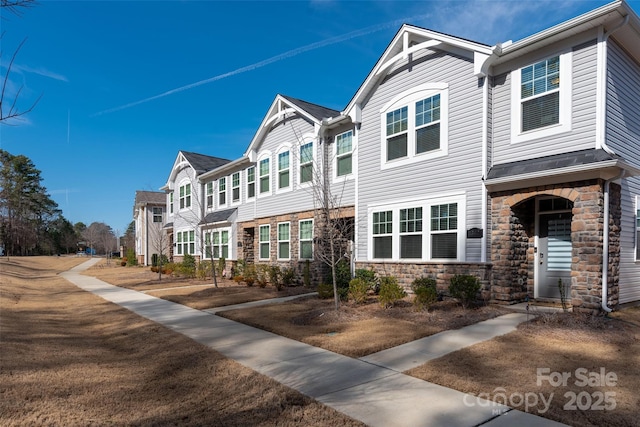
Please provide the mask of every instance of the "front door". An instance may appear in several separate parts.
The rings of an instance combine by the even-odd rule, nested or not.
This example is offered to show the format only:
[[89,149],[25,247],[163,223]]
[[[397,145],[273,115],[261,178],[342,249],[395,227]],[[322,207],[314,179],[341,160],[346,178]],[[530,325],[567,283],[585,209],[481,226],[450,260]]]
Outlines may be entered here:
[[563,212],[547,212],[538,214],[538,235],[536,251],[536,298],[561,298],[560,282],[564,288],[566,297],[568,298],[571,280],[572,251],[571,234],[571,225],[572,215],[570,211]]

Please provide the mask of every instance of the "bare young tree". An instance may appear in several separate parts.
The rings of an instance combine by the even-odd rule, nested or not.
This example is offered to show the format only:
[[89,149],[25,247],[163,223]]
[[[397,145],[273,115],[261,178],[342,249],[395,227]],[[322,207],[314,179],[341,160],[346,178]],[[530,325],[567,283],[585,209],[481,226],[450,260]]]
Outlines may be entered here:
[[164,263],[164,258],[168,255],[170,250],[171,240],[167,232],[163,227],[163,222],[158,223],[152,223],[148,230],[148,235],[147,237],[154,251],[159,251],[156,265],[158,268],[158,280],[162,281],[162,270]]
[[[338,265],[342,259],[350,261],[352,255],[350,243],[353,239],[354,221],[353,206],[345,206],[343,199],[347,180],[339,184],[332,184],[332,172],[330,166],[335,158],[330,149],[330,144],[333,138],[325,133],[317,137],[320,158],[315,162],[311,162],[311,185],[306,188],[313,200],[315,233],[314,240],[314,256],[330,268],[333,288],[335,309],[338,310],[340,305],[340,298],[338,288]],[[303,137],[293,129],[299,142],[295,155],[300,162],[299,149],[305,141]]]
[[[14,51],[6,67],[6,70],[2,79],[2,87],[0,93],[0,123],[6,124],[8,120],[17,118],[26,114],[32,111],[43,95],[41,95],[28,107],[24,109],[18,108],[18,101],[25,85],[21,85],[13,95],[13,100],[6,102],[9,96],[10,77],[15,64],[16,57],[26,41],[25,37]],[[0,8],[7,11],[16,16],[21,16],[24,9],[32,6],[36,4],[35,0],[0,0]],[[0,42],[5,34],[4,33],[0,34]],[[0,49],[0,60],[3,53]]]

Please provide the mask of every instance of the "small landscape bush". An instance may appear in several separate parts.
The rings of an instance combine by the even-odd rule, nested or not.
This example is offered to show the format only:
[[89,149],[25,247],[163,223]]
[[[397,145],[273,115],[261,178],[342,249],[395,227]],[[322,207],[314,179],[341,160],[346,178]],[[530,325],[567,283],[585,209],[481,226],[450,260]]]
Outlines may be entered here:
[[282,273],[280,267],[277,265],[271,265],[273,266],[269,266],[268,273],[269,279],[269,283],[271,283],[278,291],[282,289],[283,287],[282,281],[281,278]]
[[379,301],[381,305],[385,308],[392,307],[397,302],[403,298],[407,295],[405,290],[399,285],[397,279],[392,276],[385,276],[380,279],[380,284]]
[[370,287],[369,283],[364,280],[360,278],[356,278],[351,280],[349,284],[348,299],[358,304],[366,302],[367,297],[367,293]]
[[411,288],[414,293],[414,304],[416,308],[421,310],[425,308],[427,309],[438,300],[437,288],[435,279],[428,277],[421,277],[414,280],[411,285]]
[[449,292],[451,296],[458,299],[465,308],[470,306],[476,299],[477,295],[481,288],[480,282],[478,278],[472,275],[456,275],[450,279]]
[[197,278],[203,280],[209,277],[212,277],[212,262],[207,260],[203,261],[198,264],[196,272]]
[[132,266],[138,265],[137,260],[137,259],[134,248],[130,248],[126,250],[126,255],[127,265]]
[[291,286],[295,284],[296,282],[296,274],[294,269],[292,268],[286,267],[281,269],[281,276],[282,284],[285,286]]
[[256,280],[256,269],[254,264],[245,264],[247,265],[243,268],[244,272],[244,280],[248,287],[252,287],[254,284]]
[[319,298],[324,299],[329,299],[334,297],[333,286],[332,284],[322,283],[317,286],[317,290]]
[[256,272],[256,283],[257,283],[259,287],[263,288],[267,286],[268,282],[269,270],[270,270],[269,265],[263,264],[259,264],[255,266]]
[[370,269],[355,269],[355,277],[364,281],[368,285],[368,290],[372,292],[377,295],[380,289],[380,281],[375,271]]

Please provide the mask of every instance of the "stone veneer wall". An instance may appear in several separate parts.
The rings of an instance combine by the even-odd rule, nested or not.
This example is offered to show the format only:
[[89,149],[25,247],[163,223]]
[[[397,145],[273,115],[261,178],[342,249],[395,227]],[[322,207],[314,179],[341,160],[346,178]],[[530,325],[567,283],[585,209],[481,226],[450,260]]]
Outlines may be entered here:
[[[319,226],[317,218],[314,218],[316,211],[307,211],[291,213],[244,222],[239,224],[238,235],[242,237],[243,249],[238,255],[238,259],[245,259],[248,263],[276,265],[292,268],[296,271],[299,281],[302,282],[304,270],[307,260],[299,260],[299,220],[314,219],[314,236],[317,236],[317,230]],[[277,224],[283,222],[290,222],[290,260],[277,260]],[[327,280],[330,275],[330,268],[318,259],[310,260],[310,274],[312,283],[317,284]],[[270,260],[259,260],[259,226],[270,224]],[[353,216],[354,211],[351,206],[340,210],[341,216],[348,217]],[[244,229],[254,228],[252,243],[247,241],[250,235]]]
[[[571,301],[574,311],[596,313],[600,311],[602,276],[604,213],[604,182],[600,179],[563,184],[534,187],[512,191],[491,193],[492,209],[491,251],[492,271],[491,298],[498,303],[511,303],[520,301],[528,294],[533,296],[534,278],[534,255],[533,251],[534,237],[534,211],[531,202],[536,196],[547,195],[562,197],[573,202],[572,234],[573,260],[571,276]],[[620,187],[612,183],[610,194],[610,219],[609,300],[612,305],[616,304],[618,291],[619,235],[621,211],[620,202]]]
[[455,275],[470,274],[479,278],[482,286],[482,298],[487,301],[490,297],[490,283],[492,266],[488,263],[409,263],[375,262],[356,262],[356,269],[372,269],[380,276],[393,276],[397,278],[399,283],[409,292],[413,280],[420,277],[431,277],[436,279],[438,291],[448,296],[448,288],[451,278]]

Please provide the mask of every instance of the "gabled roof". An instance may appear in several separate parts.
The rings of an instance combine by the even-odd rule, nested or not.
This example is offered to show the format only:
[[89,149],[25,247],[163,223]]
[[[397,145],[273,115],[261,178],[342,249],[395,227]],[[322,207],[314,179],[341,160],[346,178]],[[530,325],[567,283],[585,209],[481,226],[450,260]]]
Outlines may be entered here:
[[200,174],[219,167],[225,164],[230,162],[230,160],[191,152],[181,151],[181,152],[192,167],[196,171],[198,175]]
[[135,205],[137,206],[147,204],[166,204],[166,194],[163,192],[151,191],[147,191],[137,190],[135,196]]
[[189,166],[189,167],[193,168],[196,173],[196,177],[206,172],[224,165],[230,162],[230,160],[212,156],[196,153],[184,151],[179,151],[169,176],[166,184],[160,189],[165,190],[169,190],[169,183],[174,180],[179,171]]
[[482,76],[481,64],[493,53],[493,48],[484,44],[434,31],[407,24],[404,24],[396,34],[356,93],[350,101],[343,113],[350,116],[354,122],[361,122],[359,109],[359,105],[386,75],[393,69],[393,65],[399,61],[407,59],[410,54],[425,49],[449,50],[457,53],[464,52],[474,60],[474,70],[476,75]]
[[311,115],[319,121],[339,116],[340,112],[337,110],[325,107],[285,95],[280,95],[285,99],[298,106],[300,109],[305,111]]
[[251,162],[255,161],[255,154],[259,145],[275,123],[287,117],[297,115],[311,123],[317,128],[321,125],[324,120],[335,118],[341,116],[339,111],[321,106],[294,98],[278,94],[273,101],[256,133],[244,154],[244,156],[249,158]]

